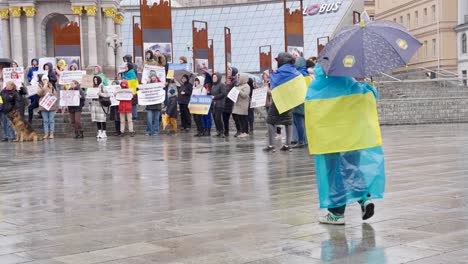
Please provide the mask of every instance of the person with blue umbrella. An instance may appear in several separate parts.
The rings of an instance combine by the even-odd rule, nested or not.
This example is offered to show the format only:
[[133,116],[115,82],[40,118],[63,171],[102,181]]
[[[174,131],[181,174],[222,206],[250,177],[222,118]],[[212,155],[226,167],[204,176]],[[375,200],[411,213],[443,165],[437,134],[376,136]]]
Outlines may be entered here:
[[421,44],[399,26],[389,22],[371,22],[365,19],[358,24],[339,33],[324,49],[320,55],[314,71],[316,79],[311,82],[307,92],[305,106],[305,115],[310,154],[314,155],[320,207],[328,210],[328,214],[319,217],[319,223],[341,225],[345,224],[345,210],[348,205],[358,203],[362,212],[362,219],[367,220],[374,215],[375,205],[372,199],[383,198],[385,189],[385,179],[384,156],[382,148],[382,140],[378,117],[376,101],[378,94],[376,88],[364,82],[358,82],[354,77],[370,77],[382,71],[407,64]]

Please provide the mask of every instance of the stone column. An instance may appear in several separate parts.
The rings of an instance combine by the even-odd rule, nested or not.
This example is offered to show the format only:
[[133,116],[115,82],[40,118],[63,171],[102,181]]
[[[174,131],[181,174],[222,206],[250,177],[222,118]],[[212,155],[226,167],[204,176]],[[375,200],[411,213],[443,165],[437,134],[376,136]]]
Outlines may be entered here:
[[97,39],[96,35],[95,16],[97,11],[97,7],[95,6],[86,6],[84,7],[87,13],[88,19],[88,66],[95,66],[98,64],[97,53]]
[[[120,41],[123,41],[122,34],[122,25],[124,18],[123,14],[122,13],[118,13],[114,19],[115,23],[115,31],[118,37],[119,42]],[[123,55],[123,47],[119,47],[117,53],[117,59],[120,60],[122,59]]]
[[36,12],[36,8],[33,6],[29,6],[27,7],[23,7],[23,11],[26,13],[27,19],[27,45],[28,53],[27,51],[28,57],[28,61],[38,56],[36,52],[36,45],[35,30],[35,26],[34,19]]
[[[105,16],[106,28],[106,40],[109,39],[114,39],[115,32],[114,19],[116,15],[116,9],[113,7],[104,7],[103,10]],[[115,66],[115,60],[114,49],[111,47],[107,47],[107,66]]]
[[9,10],[12,17],[12,36],[11,45],[13,52],[12,56],[13,60],[17,61],[22,67],[24,63],[23,57],[22,42],[21,23],[20,19],[21,15],[21,7],[10,7]]
[[71,10],[74,15],[74,22],[75,22],[79,25],[80,29],[80,44],[81,42],[80,52],[81,56],[80,67],[84,67],[85,63],[84,53],[83,36],[83,26],[80,19],[83,13],[83,7],[81,6],[71,6]]
[[5,58],[9,58],[11,57],[10,44],[10,30],[9,17],[9,13],[8,9],[4,9],[0,10],[0,15],[2,23],[2,33],[1,40],[2,38],[3,56]]

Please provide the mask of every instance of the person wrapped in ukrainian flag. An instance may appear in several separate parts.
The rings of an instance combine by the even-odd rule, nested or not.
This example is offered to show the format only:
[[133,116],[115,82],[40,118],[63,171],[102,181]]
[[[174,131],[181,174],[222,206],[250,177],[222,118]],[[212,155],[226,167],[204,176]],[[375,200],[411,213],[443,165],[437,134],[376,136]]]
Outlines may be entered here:
[[327,215],[319,217],[319,222],[325,224],[345,224],[345,210],[347,205],[358,202],[361,208],[363,221],[373,217],[375,206],[371,199],[383,198],[385,186],[384,158],[381,146],[382,142],[376,103],[378,97],[377,90],[367,83],[361,83],[350,77],[337,77],[327,76],[321,65],[317,64],[314,70],[316,79],[311,82],[306,95],[305,110],[306,127],[310,154],[314,155],[318,190],[320,203],[320,208],[325,208],[329,211]]

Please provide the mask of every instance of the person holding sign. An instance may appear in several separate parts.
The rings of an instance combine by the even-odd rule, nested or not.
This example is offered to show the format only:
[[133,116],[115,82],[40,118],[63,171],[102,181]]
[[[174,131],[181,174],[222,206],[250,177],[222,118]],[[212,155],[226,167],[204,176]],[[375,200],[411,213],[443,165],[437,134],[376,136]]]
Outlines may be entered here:
[[[133,128],[132,111],[132,99],[128,100],[120,100],[119,108],[120,120],[121,120],[120,127],[120,136],[123,137],[125,132],[125,119],[127,119],[128,128],[131,137],[135,137],[135,133]],[[129,89],[129,85],[127,80],[123,80],[120,84],[121,89],[115,93],[123,92],[121,91],[123,90],[127,90]]]
[[128,88],[132,89],[134,95],[135,95],[133,100],[132,101],[132,119],[135,120],[138,118],[137,104],[138,100],[136,95],[137,93],[138,81],[136,73],[134,69],[134,64],[130,63],[126,63],[126,71],[122,74],[122,78],[123,80],[127,80]]
[[217,135],[214,137],[220,137],[225,138],[224,131],[223,114],[227,93],[227,89],[225,85],[221,81],[222,77],[220,73],[216,72],[213,76],[213,85],[211,89],[211,93],[213,100],[212,107],[213,105],[213,113],[215,124],[217,131]]
[[248,110],[250,106],[250,86],[248,85],[248,81],[249,77],[246,73],[239,74],[239,80],[238,85],[232,89],[238,89],[239,93],[237,100],[234,104],[233,111],[232,110],[233,117],[238,127],[239,133],[238,138],[245,138],[249,136],[248,132]]
[[84,107],[85,99],[85,94],[83,90],[81,89],[80,85],[77,81],[73,80],[70,85],[70,90],[73,91],[79,91],[80,97],[80,102],[79,106],[69,106],[68,108],[70,116],[71,124],[73,125],[75,132],[75,138],[84,138],[81,120],[81,116],[83,105]]
[[[147,115],[147,122],[146,135],[149,136],[154,135],[158,135],[159,133],[159,121],[161,113],[162,108],[162,104],[155,104],[151,105],[147,105],[146,107]],[[151,75],[151,78],[149,83],[159,83],[160,81],[158,77],[154,74],[155,75]]]
[[[204,78],[200,76],[195,79],[194,84],[192,91],[192,95],[207,95],[207,92],[203,84],[204,80]],[[195,123],[197,127],[197,133],[194,137],[199,137],[204,136],[205,133],[205,129],[203,128],[202,115],[200,114],[192,114]]]
[[[54,139],[55,121],[55,112],[57,108],[58,102],[57,97],[58,99],[58,93],[55,87],[49,81],[48,76],[44,75],[42,77],[42,85],[38,91],[40,105],[39,110],[41,113],[43,119],[44,133],[44,139]],[[46,105],[46,98],[49,98]]]
[[189,104],[192,93],[193,88],[191,83],[189,81],[189,76],[187,75],[183,75],[181,80],[182,84],[179,89],[178,101],[180,110],[181,120],[181,124],[182,126],[181,131],[186,131],[186,132],[190,131],[191,127],[191,115],[188,108],[188,104]]
[[[106,129],[106,123],[107,115],[100,103],[98,98],[94,99],[92,99],[91,104],[91,116],[92,122],[96,122],[98,131],[96,138],[107,138]],[[94,88],[98,88],[99,89],[98,94],[98,96],[108,97],[108,95],[104,88],[101,77],[99,76],[94,76],[93,79],[93,84]]]

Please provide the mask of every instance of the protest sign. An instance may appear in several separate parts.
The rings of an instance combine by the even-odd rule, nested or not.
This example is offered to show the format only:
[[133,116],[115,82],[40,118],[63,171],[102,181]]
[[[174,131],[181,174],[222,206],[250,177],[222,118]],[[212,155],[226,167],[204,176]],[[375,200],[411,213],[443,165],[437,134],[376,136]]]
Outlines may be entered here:
[[151,82],[151,76],[156,76],[159,81],[164,84],[166,80],[165,68],[163,67],[151,65],[145,65],[143,71],[141,80],[142,84],[146,84]]
[[52,69],[54,69],[56,65],[56,58],[52,57],[46,57],[44,58],[40,58],[39,61],[39,68],[40,70],[44,70],[44,65],[48,63],[51,63],[52,65]]
[[235,103],[236,103],[239,95],[239,90],[235,88],[232,88],[230,92],[228,93],[227,97]]
[[121,89],[116,91],[116,95],[115,96],[116,100],[121,101],[129,101],[133,99],[134,93],[133,95],[133,90],[129,89]]
[[251,104],[250,108],[264,107],[266,104],[267,95],[268,89],[267,87],[263,88],[254,89],[252,95]]
[[189,110],[191,114],[206,115],[207,115],[210,109],[212,102],[212,97],[209,95],[192,95],[191,98],[190,102],[188,106]]
[[139,85],[138,88],[138,104],[144,106],[151,105],[160,104],[164,102],[165,98],[164,84],[162,83],[152,83],[150,84]]
[[30,85],[32,86],[28,86],[26,87],[28,92],[28,96],[30,96],[37,95],[39,87],[36,85]]
[[16,68],[3,68],[3,88],[5,87],[7,82],[11,81],[14,82],[17,87],[18,91],[21,88],[22,84],[24,81],[24,69],[23,67],[20,67]]
[[78,82],[79,83],[81,83],[84,75],[86,75],[86,72],[84,71],[64,71],[60,73],[59,84],[61,85],[65,85],[72,84],[70,83],[74,80]]
[[31,81],[30,84],[33,85],[38,85],[40,80],[39,79],[38,77],[39,75],[48,76],[48,72],[47,71],[39,70],[34,72],[33,71],[33,76]]
[[79,91],[75,90],[70,90],[64,91],[66,90],[61,90],[60,93],[60,98],[59,102],[60,106],[64,107],[71,106],[79,106],[80,104],[80,95]]
[[99,88],[87,88],[86,94],[86,98],[89,99],[97,99],[99,98],[98,94],[99,92]]
[[192,63],[187,63],[185,64],[169,64],[167,76],[168,79],[174,79],[178,81],[180,81],[183,75],[186,74],[189,76],[191,75],[192,69]]
[[54,96],[49,93],[47,93],[40,102],[39,105],[45,109],[46,111],[50,111],[50,110],[57,100],[58,100],[57,97]]
[[112,85],[110,86],[105,86],[104,89],[108,94],[110,98],[111,102],[111,106],[117,106],[121,103],[116,99],[115,94],[118,89],[120,89],[120,86],[118,85]]

